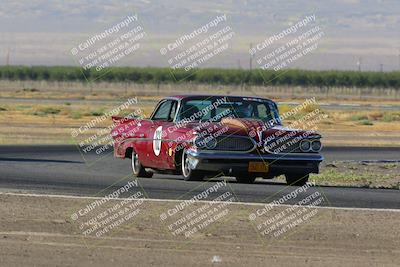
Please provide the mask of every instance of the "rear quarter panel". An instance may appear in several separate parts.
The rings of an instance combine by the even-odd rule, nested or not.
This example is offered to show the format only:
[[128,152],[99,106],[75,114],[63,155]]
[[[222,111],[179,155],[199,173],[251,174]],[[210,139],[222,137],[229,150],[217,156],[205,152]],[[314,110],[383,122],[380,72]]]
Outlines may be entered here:
[[114,140],[114,153],[115,157],[125,158],[127,148],[133,148],[138,153],[140,158],[142,156],[145,150],[145,141],[140,141],[140,139],[146,138],[146,134],[153,123],[149,120],[141,119],[125,119],[121,118],[120,120],[114,120],[115,125],[111,133]]

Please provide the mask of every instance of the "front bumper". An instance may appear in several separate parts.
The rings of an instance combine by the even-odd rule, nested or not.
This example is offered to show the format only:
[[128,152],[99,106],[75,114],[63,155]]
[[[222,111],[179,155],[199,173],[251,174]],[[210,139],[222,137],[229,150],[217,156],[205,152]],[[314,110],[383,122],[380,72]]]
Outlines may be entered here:
[[191,168],[195,170],[200,170],[214,172],[222,172],[227,175],[232,174],[249,172],[248,171],[249,162],[261,162],[268,163],[269,168],[267,173],[254,173],[266,177],[272,177],[283,174],[292,173],[306,174],[319,172],[319,164],[324,159],[322,155],[318,153],[300,153],[278,154],[262,154],[240,153],[215,152],[192,150],[188,150],[187,152]]

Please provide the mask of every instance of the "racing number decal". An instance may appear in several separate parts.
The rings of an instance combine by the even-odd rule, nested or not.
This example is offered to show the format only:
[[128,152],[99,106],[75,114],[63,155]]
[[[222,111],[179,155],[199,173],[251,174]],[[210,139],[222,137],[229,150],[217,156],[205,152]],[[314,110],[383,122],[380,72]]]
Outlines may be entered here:
[[158,156],[159,156],[161,149],[162,127],[163,126],[159,126],[155,131],[154,133],[153,142],[153,150],[155,155]]

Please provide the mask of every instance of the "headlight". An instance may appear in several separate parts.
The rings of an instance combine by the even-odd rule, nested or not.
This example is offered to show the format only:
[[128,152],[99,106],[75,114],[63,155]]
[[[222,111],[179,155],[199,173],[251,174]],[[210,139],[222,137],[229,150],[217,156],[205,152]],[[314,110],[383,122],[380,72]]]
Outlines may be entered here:
[[307,152],[311,149],[311,145],[310,141],[306,140],[302,140],[300,144],[300,148],[302,152]]
[[201,149],[206,149],[210,150],[215,148],[217,144],[217,139],[212,136],[207,136],[205,137],[200,137],[196,138],[194,143],[196,147],[200,148]]
[[321,149],[322,145],[320,141],[319,140],[315,140],[311,142],[311,147],[312,151],[317,152],[319,152]]

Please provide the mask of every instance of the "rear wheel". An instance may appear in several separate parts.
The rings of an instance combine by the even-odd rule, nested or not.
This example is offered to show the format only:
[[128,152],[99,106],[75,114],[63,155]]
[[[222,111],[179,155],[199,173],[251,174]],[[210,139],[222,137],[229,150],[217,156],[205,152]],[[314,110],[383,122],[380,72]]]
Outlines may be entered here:
[[285,174],[287,184],[290,185],[297,186],[301,186],[305,185],[308,182],[309,178],[309,174]]
[[134,177],[151,178],[153,175],[153,173],[149,172],[147,172],[140,162],[138,156],[138,154],[133,150],[132,149],[131,160],[131,165]]
[[254,175],[249,174],[245,175],[247,174],[238,176],[235,177],[237,182],[240,183],[250,184],[254,183],[254,182],[256,178]]
[[198,170],[192,170],[190,167],[190,165],[188,157],[185,150],[182,154],[181,165],[181,171],[185,181],[199,181],[203,180],[204,176],[205,176],[203,172]]

